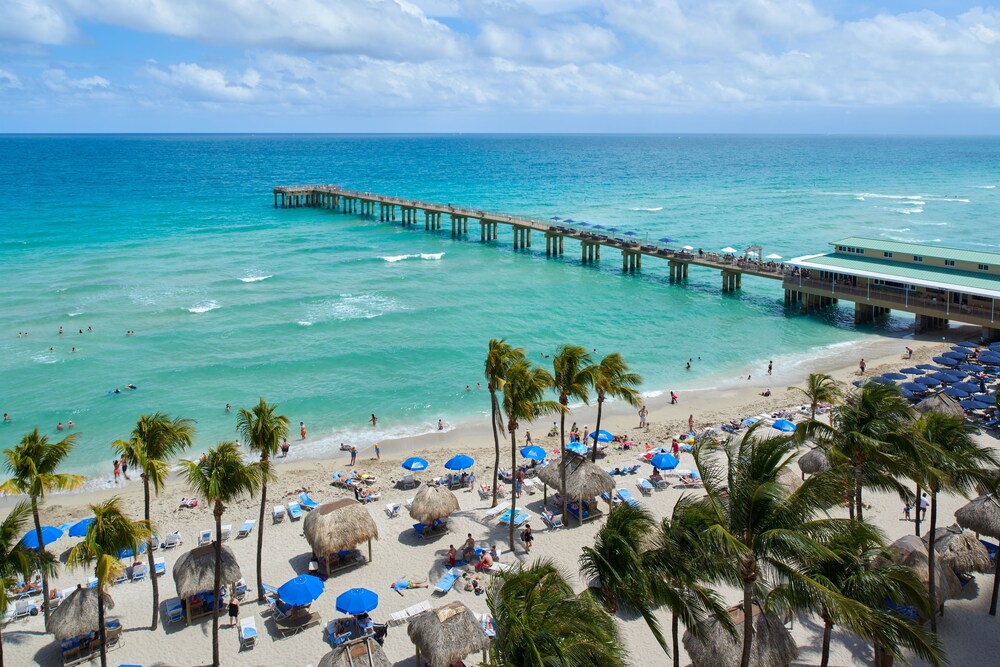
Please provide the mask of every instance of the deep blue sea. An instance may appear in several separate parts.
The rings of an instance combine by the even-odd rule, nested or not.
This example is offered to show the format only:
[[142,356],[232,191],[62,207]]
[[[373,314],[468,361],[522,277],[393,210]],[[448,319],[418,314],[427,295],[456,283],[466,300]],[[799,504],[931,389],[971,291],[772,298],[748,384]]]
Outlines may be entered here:
[[[262,395],[309,428],[308,451],[320,455],[344,440],[359,443],[434,429],[439,418],[452,425],[487,411],[485,391],[475,391],[488,339],[505,336],[538,360],[565,341],[623,354],[646,379],[646,391],[717,385],[778,359],[779,369],[842,353],[856,340],[911,325],[902,317],[881,328],[854,329],[848,309],[807,318],[784,310],[779,283],[747,277],[740,294],[722,295],[717,273],[693,267],[687,285],[668,284],[665,264],[647,259],[640,274],[622,275],[620,258],[606,250],[601,265],[581,267],[578,246],[568,241],[563,258],[546,259],[542,238],[529,250],[513,252],[509,229],[494,244],[482,244],[474,221],[467,241],[452,239],[447,221],[438,233],[325,210],[274,210],[271,189],[280,184],[322,183],[543,217],[570,217],[708,249],[754,245],[786,257],[824,251],[839,236],[860,235],[987,249],[1000,249],[1000,138],[942,138],[668,136],[6,136],[0,140],[0,406],[13,422],[0,425],[0,446],[8,447],[35,426],[56,437],[56,423],[73,420],[82,440],[68,465],[84,473],[107,468],[109,440],[124,437],[141,412],[159,409],[198,420],[200,450],[233,435],[234,419],[223,407],[249,405]],[[380,417],[378,431],[366,425],[372,411]],[[699,355],[703,359],[686,373],[683,362]]]

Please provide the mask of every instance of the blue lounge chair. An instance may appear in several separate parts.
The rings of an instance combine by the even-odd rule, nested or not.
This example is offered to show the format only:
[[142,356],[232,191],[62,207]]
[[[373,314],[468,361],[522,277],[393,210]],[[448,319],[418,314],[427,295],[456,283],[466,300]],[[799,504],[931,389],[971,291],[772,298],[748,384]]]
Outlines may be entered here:
[[299,499],[301,504],[304,509],[309,510],[315,509],[319,505],[315,501],[314,502],[306,492],[299,493]]
[[617,496],[624,502],[638,508],[639,507],[639,503],[632,495],[627,489],[621,488],[616,491]]
[[984,540],[980,539],[981,544],[985,547],[989,555],[991,561],[995,561],[997,556],[998,551],[1000,551],[1000,547],[996,544],[991,543]]
[[174,622],[182,620],[184,616],[183,608],[179,599],[174,599],[167,602],[167,617],[168,622]]
[[158,558],[154,558],[154,571],[155,575],[162,575],[166,573],[166,567],[165,558],[161,557],[156,557]]
[[444,525],[445,521],[441,519],[436,519],[433,524],[429,525],[422,523],[417,523],[412,526],[417,534],[418,538],[423,539],[425,536],[425,532],[429,533],[437,530]]
[[448,593],[455,584],[461,575],[461,571],[455,568],[452,568],[447,571],[435,585],[434,589],[435,593],[445,594]]
[[291,520],[299,520],[302,516],[302,509],[299,503],[293,501],[288,503],[288,513]]
[[[499,519],[500,524],[511,524],[511,510],[509,509],[501,515]],[[519,522],[523,522],[522,516],[527,517],[526,513],[522,509],[518,508],[514,520],[515,525],[519,525]]]
[[645,479],[637,480],[637,485],[640,491],[644,495],[651,495],[654,489],[653,485],[649,480]]
[[251,533],[255,525],[256,521],[255,519],[249,519],[244,521],[238,532],[237,538],[241,538],[248,537]]

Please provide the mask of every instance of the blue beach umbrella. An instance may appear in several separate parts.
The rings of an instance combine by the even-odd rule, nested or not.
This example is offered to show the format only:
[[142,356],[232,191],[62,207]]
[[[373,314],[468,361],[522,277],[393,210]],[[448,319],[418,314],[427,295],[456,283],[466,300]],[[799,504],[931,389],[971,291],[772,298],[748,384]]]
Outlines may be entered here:
[[354,615],[360,615],[374,610],[378,605],[378,595],[373,591],[363,588],[353,588],[338,596],[335,605],[338,612]]
[[868,381],[873,383],[890,385],[894,384],[892,380],[879,376],[877,377],[871,377]]
[[546,457],[546,452],[542,447],[533,445],[531,446],[526,446],[520,450],[520,455],[524,458],[531,460],[538,461],[544,460]]
[[[56,527],[52,526],[42,526],[41,529],[43,544],[47,545],[57,540],[63,536],[63,531]],[[22,542],[25,547],[34,549],[38,549],[38,543],[36,530],[32,529],[23,536]]]
[[930,364],[921,364],[916,366],[916,368],[929,371],[936,371],[943,370],[938,366]]
[[941,357],[946,357],[952,359],[963,361],[968,357],[968,353],[964,352],[947,351],[947,352],[942,353]]
[[324,582],[318,577],[306,574],[297,576],[279,587],[277,593],[281,601],[293,606],[303,606],[311,603],[320,597],[324,591]]
[[903,389],[912,392],[924,392],[928,389],[924,385],[914,382],[909,382],[901,384],[901,389]]
[[793,433],[796,429],[796,425],[790,421],[782,419],[777,419],[771,427],[785,433]]
[[915,382],[919,384],[924,385],[928,387],[937,387],[942,383],[938,380],[930,377],[920,377],[916,378]]
[[412,457],[405,460],[402,465],[403,468],[412,471],[418,471],[425,470],[428,466],[428,462],[422,458],[416,457]]
[[989,408],[991,406],[988,404],[977,400],[971,399],[968,399],[960,401],[960,405],[964,408],[974,410],[981,410]]
[[958,346],[966,348],[974,349],[979,346],[977,343],[969,341],[964,341],[956,344]]
[[657,240],[660,242],[665,243],[670,243],[674,241],[674,240],[668,237],[664,237]]
[[917,376],[925,374],[925,371],[921,369],[913,367],[904,368],[899,371],[908,375],[912,375]]
[[598,229],[604,229],[606,228],[602,225],[598,224],[595,224],[594,223],[593,228]]
[[936,379],[943,383],[950,383],[959,381],[961,378],[953,375],[947,372],[937,372],[929,375],[930,378]]
[[951,351],[957,353],[967,356],[971,354],[972,350],[958,345],[951,347]]
[[589,454],[590,450],[586,446],[579,442],[573,442],[566,445],[565,449],[570,452],[581,456],[585,456]]
[[[135,554],[131,548],[123,548],[118,551],[118,559],[130,558],[134,558]],[[141,541],[138,545],[138,554],[141,555],[146,552],[146,543]]]
[[985,367],[974,364],[965,363],[958,365],[958,369],[968,372],[979,373],[984,371]]
[[901,388],[900,390],[900,394],[905,398],[909,399],[913,397],[914,396],[914,392]]
[[861,381],[853,381],[851,384],[856,387],[860,387],[862,383]]
[[445,468],[451,470],[465,470],[471,468],[475,462],[473,458],[467,455],[460,454],[448,460],[444,465]]
[[633,231],[628,231],[624,233],[624,235],[629,236],[638,236],[638,233]]
[[1000,342],[989,343],[989,349],[995,351],[1000,351]]
[[94,523],[95,519],[94,517],[89,517],[75,523],[69,528],[68,535],[71,537],[85,537],[90,525]]
[[559,221],[563,219],[558,216],[552,216],[550,219],[550,220]]
[[979,357],[979,361],[986,364],[991,365],[995,365],[1000,364],[1000,353],[991,353],[993,352],[984,354]]
[[891,380],[900,380],[907,379],[907,376],[905,374],[894,372],[890,372],[882,375],[883,378]]
[[933,357],[933,361],[939,364],[947,366],[955,366],[958,364],[958,360],[953,359],[949,357],[943,356]]
[[576,224],[580,226],[586,226],[584,227],[590,226],[590,224],[584,221],[567,221],[570,222],[574,222],[574,224]]
[[964,399],[970,396],[969,392],[959,389],[955,387],[948,387],[941,392],[950,397],[955,398]]
[[614,227],[609,227],[608,226],[607,231],[614,232],[619,232],[621,231],[620,228]]
[[958,382],[953,385],[953,388],[970,393],[975,393],[979,390],[979,386],[977,384],[969,382]]
[[603,429],[600,430],[590,433],[589,436],[591,439],[595,439],[599,442],[603,442],[605,443],[614,441],[614,436],[609,432]]
[[658,469],[669,470],[676,468],[679,463],[679,460],[670,454],[666,453],[663,453],[653,456],[650,462],[653,467]]

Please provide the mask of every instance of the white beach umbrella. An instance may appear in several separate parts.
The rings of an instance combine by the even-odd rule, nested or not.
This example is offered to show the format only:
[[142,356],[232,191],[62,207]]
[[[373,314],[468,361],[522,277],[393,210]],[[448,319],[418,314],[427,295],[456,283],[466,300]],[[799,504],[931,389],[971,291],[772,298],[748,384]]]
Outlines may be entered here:
[[693,246],[688,245],[684,245],[686,246],[683,246],[683,250],[690,251],[690,250],[694,250]]
[[721,252],[728,253],[734,253],[738,251],[734,248],[730,247],[726,247],[721,250]]
[[782,259],[782,256],[779,254],[773,253],[766,256],[767,259]]

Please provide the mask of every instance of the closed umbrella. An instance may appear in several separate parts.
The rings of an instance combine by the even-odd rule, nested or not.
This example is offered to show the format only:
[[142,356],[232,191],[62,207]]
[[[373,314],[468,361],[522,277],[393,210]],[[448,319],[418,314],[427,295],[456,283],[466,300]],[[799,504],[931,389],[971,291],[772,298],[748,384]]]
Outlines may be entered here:
[[306,574],[295,577],[279,587],[277,593],[281,601],[293,606],[302,606],[310,604],[321,596],[324,591],[324,582],[318,577]]
[[940,385],[942,383],[940,381],[934,378],[930,377],[919,377],[915,379],[916,383],[930,387],[935,387]]
[[71,537],[85,537],[90,525],[95,521],[95,517],[88,517],[71,525],[68,531],[68,535]]
[[[63,531],[56,527],[52,526],[42,526],[41,529],[43,544],[47,545],[57,540],[63,536]],[[36,530],[32,529],[22,537],[22,544],[26,547],[33,549],[38,549],[38,542]]]
[[374,610],[378,605],[378,595],[373,591],[363,588],[353,588],[338,596],[335,605],[337,611],[342,613],[354,615],[360,615]]
[[653,456],[650,462],[653,467],[658,469],[669,470],[676,468],[679,463],[679,460],[670,454],[664,453]]
[[883,378],[891,380],[900,380],[907,379],[907,376],[904,374],[896,372],[890,372],[882,375]]
[[403,468],[412,471],[418,471],[425,470],[428,466],[428,462],[422,458],[416,457],[412,457],[405,460],[402,465]]
[[790,421],[782,419],[777,419],[771,427],[785,433],[793,433],[796,429],[796,425]]
[[546,458],[546,451],[541,447],[532,445],[525,447],[520,450],[520,454],[524,458],[536,461],[540,461]]
[[465,470],[471,468],[475,462],[473,458],[467,455],[460,454],[448,460],[444,465],[445,468],[451,470]]
[[614,441],[614,436],[609,432],[603,429],[590,433],[589,438],[595,439],[599,442],[603,442],[605,443]]
[[917,376],[925,374],[925,371],[919,368],[913,367],[907,367],[909,368],[904,368],[900,370],[900,372],[908,375],[912,375]]

